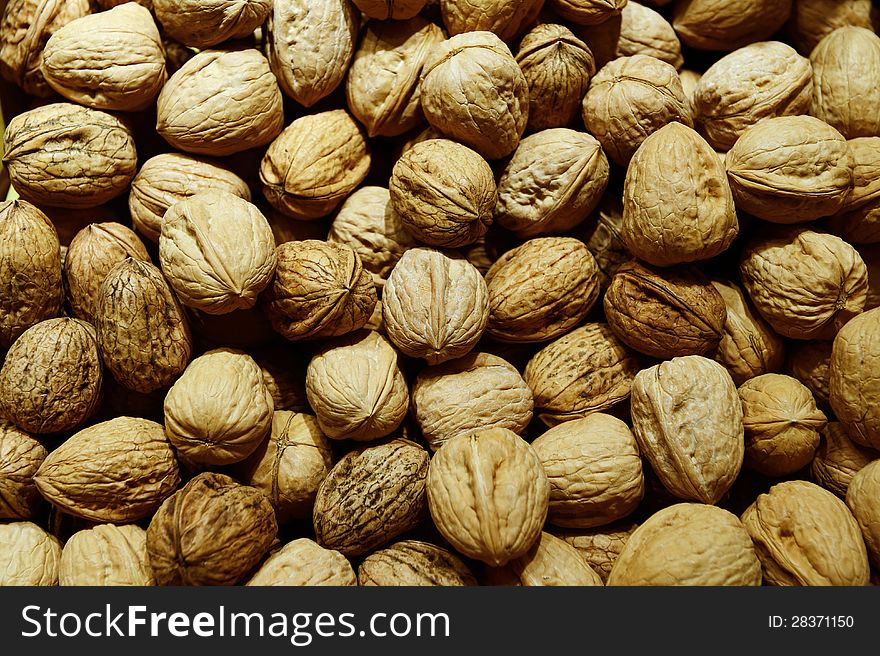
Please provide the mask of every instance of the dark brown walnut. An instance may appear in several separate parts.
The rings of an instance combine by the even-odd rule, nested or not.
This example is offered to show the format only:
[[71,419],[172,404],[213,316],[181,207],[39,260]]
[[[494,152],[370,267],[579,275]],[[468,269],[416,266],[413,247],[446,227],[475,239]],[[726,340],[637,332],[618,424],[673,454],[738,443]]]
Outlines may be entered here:
[[337,551],[323,548],[311,539],[300,538],[290,542],[277,550],[273,550],[256,572],[247,582],[246,586],[357,586],[356,575],[349,560]]
[[34,475],[48,454],[46,448],[38,441],[8,421],[0,419],[0,519],[32,519],[41,509],[42,498],[37,489],[33,479]]
[[530,359],[522,376],[533,392],[535,415],[547,425],[552,426],[597,412],[608,410],[629,397],[632,380],[640,368],[638,356],[619,340],[606,324],[590,323],[573,330],[543,348]]
[[315,339],[338,336],[361,328],[369,318],[377,301],[376,290],[369,272],[365,270],[357,253],[349,246],[315,240],[285,242],[276,248],[277,264],[274,278],[263,295],[265,311],[276,331],[289,340]]
[[277,526],[274,511],[267,497],[255,488],[243,485],[223,474],[208,472],[198,475],[165,501],[153,517],[147,530],[147,550],[151,567],[158,585],[208,585],[223,586],[235,584],[261,560],[276,538]]
[[93,223],[78,232],[69,245],[65,258],[63,272],[68,305],[73,315],[85,321],[94,322],[101,286],[108,273],[119,263],[128,258],[149,262],[150,256],[141,240],[130,228],[115,222]]
[[583,242],[570,237],[546,237],[532,239],[501,256],[491,267],[485,277],[489,293],[489,315],[486,332],[497,340],[518,342],[544,342],[563,335],[582,322],[596,303],[599,295],[598,268],[592,255]]
[[809,340],[807,341],[791,341],[787,347],[787,358],[785,372],[803,383],[812,393],[820,408],[830,409],[829,401],[830,393],[830,368],[833,340]]
[[781,28],[790,16],[793,0],[743,0],[735,3],[725,0],[683,0],[673,5],[672,24],[684,44],[696,49],[730,51],[754,42],[765,40]]
[[521,238],[565,232],[582,222],[596,207],[608,184],[610,171],[608,161],[598,141],[588,134],[565,128],[551,128],[524,138],[501,175],[498,186],[498,199],[495,208],[495,221]]
[[291,218],[303,220],[317,219],[330,214],[363,181],[370,169],[371,161],[370,149],[362,128],[346,110],[337,109],[304,116],[295,120],[272,142],[260,164],[259,175],[265,197],[271,205]]
[[527,129],[534,132],[550,128],[569,126],[579,114],[580,104],[587,90],[590,79],[597,71],[593,55],[588,46],[563,24],[542,23],[535,27],[522,38],[516,58],[528,83],[529,93],[529,117]]
[[262,25],[272,10],[272,0],[240,0],[233,2],[226,0],[153,0],[152,4],[155,15],[166,33],[178,41],[188,46],[203,49],[228,40],[246,38]]
[[137,157],[132,133],[120,120],[110,114],[70,103],[53,103],[30,110],[16,116],[8,123],[4,137],[3,163],[7,167],[12,184],[22,199],[41,205],[70,208],[93,208],[124,193],[135,174]]
[[128,417],[119,417],[95,424],[76,433],[49,454],[38,470],[34,478],[37,488],[44,497],[68,514],[99,522],[123,523],[134,522],[151,515],[180,483],[177,458],[161,424],[144,419]]
[[415,145],[404,153],[394,165],[389,185],[392,207],[407,231],[416,239],[428,245],[443,248],[454,248],[471,244],[484,235],[491,224],[497,197],[495,181],[491,167],[477,152],[463,145],[447,139],[432,139]]
[[89,14],[92,10],[89,0],[11,0],[6,3],[0,26],[0,74],[5,80],[16,84],[29,94],[49,98],[54,92],[43,77],[41,70],[42,54],[46,43],[54,32],[71,21]]
[[348,72],[346,82],[346,99],[350,111],[366,128],[369,136],[397,136],[420,126],[424,121],[420,98],[420,75],[433,47],[445,39],[442,28],[418,16],[406,21],[368,22],[365,31]]
[[395,20],[406,20],[414,17],[426,6],[426,0],[353,0],[354,5],[364,13],[367,17],[382,20],[392,19]]
[[493,32],[504,41],[511,41],[536,20],[544,4],[544,0],[521,0],[517,2],[500,2],[496,0],[469,0],[465,2],[458,0],[438,0],[442,19],[450,35],[455,35],[467,32],[484,31]]
[[192,339],[188,321],[180,304],[157,267],[149,263],[127,258],[110,271],[102,284],[96,306],[95,322],[101,354],[104,364],[118,382],[131,390],[147,393],[166,387],[184,370],[192,355]]
[[7,349],[28,328],[44,320],[57,316],[61,310],[64,298],[59,238],[55,228],[47,216],[35,206],[23,200],[12,200],[0,203],[0,349]]
[[280,134],[284,125],[282,94],[266,59],[257,49],[208,49],[198,53],[169,78],[158,98],[157,107],[156,130],[172,147],[190,153],[213,156],[226,156],[268,144]]
[[601,24],[620,14],[627,4],[627,0],[549,0],[548,7],[560,16],[578,25],[594,25]]
[[714,355],[721,341],[726,315],[726,307],[722,297],[709,281],[695,268],[657,269],[633,260],[618,269],[604,297],[605,314],[609,325],[620,340],[641,353],[663,359],[686,355]]
[[72,429],[87,420],[97,409],[102,390],[102,367],[94,328],[91,324],[73,318],[58,318],[44,321],[31,327],[20,336],[8,351],[0,371],[0,414],[24,430],[36,434],[54,433]]
[[526,554],[501,567],[488,568],[487,577],[488,585],[505,586],[603,586],[602,578],[586,561],[577,549],[563,540],[543,531],[539,539]]
[[372,553],[363,560],[358,569],[358,584],[362,586],[477,586],[477,580],[466,564],[450,551],[429,543],[416,540],[404,540]]
[[872,0],[797,0],[793,2],[791,16],[786,26],[785,34],[803,55],[808,56],[823,38],[840,27],[853,26],[871,29]]
[[317,542],[326,548],[334,549],[349,557],[359,556],[387,543],[417,525],[425,518],[427,505],[426,489],[429,455],[421,446],[404,439],[395,439],[386,443],[353,451],[342,457],[319,486],[313,513],[313,520]]
[[873,461],[880,458],[880,452],[861,446],[851,440],[844,425],[839,422],[829,422],[822,432],[822,439],[810,466],[810,476],[812,481],[834,493],[841,498],[845,498],[849,485],[856,473]]
[[629,521],[621,522],[589,530],[575,531],[571,530],[554,532],[555,535],[575,547],[584,559],[601,578],[605,582],[626,543],[638,525]]
[[852,244],[871,244],[880,242],[880,136],[851,139],[847,142],[854,161],[853,172],[853,185],[845,199],[843,207],[829,222],[829,228]]
[[577,231],[575,235],[584,241],[594,257],[598,268],[600,287],[603,291],[607,289],[618,268],[633,258],[622,236],[623,213],[621,201],[612,195],[606,194],[592,217],[581,225],[582,229]]

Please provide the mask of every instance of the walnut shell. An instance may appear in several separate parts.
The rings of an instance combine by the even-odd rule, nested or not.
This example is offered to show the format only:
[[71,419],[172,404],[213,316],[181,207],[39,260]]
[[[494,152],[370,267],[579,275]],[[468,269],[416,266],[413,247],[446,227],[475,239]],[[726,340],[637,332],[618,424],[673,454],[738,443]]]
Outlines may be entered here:
[[562,531],[553,533],[576,548],[581,555],[605,583],[614,565],[629,538],[639,525],[627,521],[584,531]]
[[876,308],[856,316],[843,327],[834,339],[830,367],[830,403],[838,420],[844,424],[850,437],[859,444],[880,450],[880,380],[875,373],[880,354],[880,308]]
[[833,342],[821,340],[790,342],[787,348],[788,354],[785,373],[795,378],[805,385],[812,393],[820,408],[829,410],[830,382],[830,365]]
[[724,0],[683,0],[674,4],[672,23],[680,39],[687,45],[695,49],[730,51],[754,42],[765,40],[782,27],[789,17],[794,0],[742,0],[735,2]]
[[810,467],[811,477],[813,481],[842,498],[846,496],[848,488],[855,474],[871,462],[880,458],[880,453],[857,444],[850,439],[844,425],[838,422],[829,422],[822,432],[822,440]]
[[830,219],[829,226],[832,231],[840,235],[849,242],[855,244],[871,244],[880,242],[880,137],[864,137],[847,140],[848,145],[853,157],[853,184],[839,213]]
[[[641,54],[651,56],[668,63],[677,69],[681,69],[684,63],[680,41],[673,27],[663,15],[651,8],[637,2],[628,1],[620,13],[620,33],[617,42],[616,56],[620,57]],[[596,30],[608,29],[603,23]]]
[[363,560],[358,569],[358,584],[362,586],[444,586],[444,587],[477,585],[477,581],[467,565],[450,551],[426,542],[414,540],[404,540],[372,553]]
[[581,225],[584,230],[578,231],[577,236],[586,243],[588,248],[593,255],[599,270],[600,288],[604,291],[608,288],[614,275],[619,267],[632,259],[632,255],[629,251],[622,236],[622,225],[623,221],[622,204],[619,199],[613,196],[606,194],[592,218]]
[[503,428],[486,428],[453,437],[443,444],[433,457],[428,474],[428,505],[435,525],[456,550],[467,556],[497,567],[525,555],[539,538],[547,514],[550,486],[540,461],[531,446],[511,431]]
[[41,494],[68,514],[99,522],[128,523],[147,517],[177,488],[180,478],[176,456],[162,426],[149,420],[122,416],[90,426],[74,434],[49,454],[35,474],[34,481]]
[[618,15],[628,5],[627,0],[549,0],[548,7],[560,16],[576,24],[583,25],[592,25],[601,24]]
[[226,156],[270,143],[282,132],[284,121],[281,91],[265,57],[256,49],[224,50],[208,49],[196,54],[171,76],[158,97],[156,131],[174,148],[191,153],[215,156]]
[[78,531],[67,540],[62,551],[59,566],[59,586],[153,586],[155,582],[149,563],[146,546],[146,530],[134,524],[123,525],[103,524],[90,529]]
[[640,371],[633,380],[631,407],[633,428],[642,456],[647,459],[665,488],[678,498],[715,504],[729,491],[740,471],[744,456],[743,408],[729,373],[718,363],[698,355],[676,358]]
[[0,519],[32,519],[41,509],[41,498],[33,480],[33,476],[47,456],[47,449],[38,441],[6,420],[0,420]]
[[808,56],[822,38],[840,27],[851,26],[872,29],[871,15],[872,7],[871,0],[797,0],[793,2],[791,16],[786,27],[786,34],[799,51]]
[[58,586],[59,563],[62,551],[59,541],[34,523],[21,521],[0,524],[0,587],[23,586]]
[[3,164],[7,167],[12,185],[23,199],[39,205],[70,208],[93,208],[124,193],[135,174],[137,157],[132,133],[120,120],[108,113],[68,103],[53,103],[24,112],[11,119],[5,130]]
[[249,586],[357,586],[357,578],[349,561],[337,551],[322,547],[309,538],[301,538],[291,541],[270,555],[245,585]]
[[739,519],[728,511],[716,507],[693,503],[679,503],[656,512],[633,532],[614,564],[607,582],[609,586],[633,585],[638,586],[760,586],[762,581],[761,566],[748,534]]
[[880,566],[880,458],[862,468],[852,479],[846,494],[846,504],[860,526],[870,559],[876,566]]
[[147,549],[152,570],[158,585],[231,585],[236,583],[260,561],[276,538],[277,526],[273,509],[267,497],[254,488],[240,484],[228,476],[212,472],[200,473],[165,501],[153,517],[147,530]]
[[203,49],[228,40],[246,38],[262,25],[271,12],[273,4],[271,0],[248,0],[233,2],[226,0],[152,0],[153,9],[165,32],[176,40],[188,46]]
[[314,507],[313,520],[317,542],[326,548],[337,550],[345,556],[359,556],[387,543],[418,525],[424,519],[427,502],[426,493],[429,456],[423,448],[413,442],[403,439],[394,439],[386,443],[354,450],[343,456],[320,485]]
[[488,580],[490,585],[523,586],[600,586],[604,583],[599,574],[593,569],[573,546],[559,538],[543,531],[540,538],[525,555],[511,561],[506,566],[489,569]]
[[22,200],[0,201],[0,349],[6,349],[28,328],[44,320],[57,316],[61,310],[64,297],[61,274],[60,246],[57,233],[52,223],[44,213],[32,204]]
[[798,480],[777,483],[745,510],[742,520],[752,539],[763,569],[763,579],[766,584],[781,586],[859,586],[868,584],[870,572],[867,554],[858,523],[843,502],[830,492],[810,482]]
[[450,36],[468,32],[485,31],[492,32],[504,41],[511,41],[536,19],[544,4],[544,0],[521,0],[517,2],[506,2],[495,0],[469,0],[465,2],[458,0],[438,0],[441,16]]
[[382,20],[392,19],[395,20],[407,20],[417,15],[426,6],[426,0],[353,0],[354,5],[364,13],[367,17]]

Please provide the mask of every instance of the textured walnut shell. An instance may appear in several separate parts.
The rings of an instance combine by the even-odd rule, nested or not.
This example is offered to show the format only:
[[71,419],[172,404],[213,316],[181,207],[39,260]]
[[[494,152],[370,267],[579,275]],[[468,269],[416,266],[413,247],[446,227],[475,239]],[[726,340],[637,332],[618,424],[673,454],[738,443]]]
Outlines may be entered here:
[[787,358],[785,372],[803,383],[812,393],[820,408],[829,410],[830,382],[830,365],[833,341],[817,340],[790,342],[787,348]]
[[101,396],[103,375],[100,355],[93,326],[81,320],[68,318],[49,319],[33,326],[19,337],[7,353],[0,372],[0,413],[25,431],[38,434],[59,432],[76,427],[90,417],[97,408]]
[[812,393],[801,383],[792,377],[771,373],[755,377],[745,382],[738,391],[743,407],[743,424],[745,432],[745,466],[768,476],[778,477],[793,474],[811,462],[819,445],[819,432],[826,426],[827,418],[816,406]]
[[349,561],[337,551],[323,548],[311,539],[301,538],[290,542],[271,554],[247,583],[248,586],[357,586],[357,578]]
[[344,79],[354,53],[358,34],[358,15],[348,0],[287,0],[275,3],[267,25],[267,47],[270,64],[283,92],[302,106],[310,107],[334,91]]
[[725,163],[733,197],[738,208],[768,221],[787,224],[803,222],[834,214],[842,207],[852,185],[854,161],[846,140],[837,130],[820,120],[810,116],[782,116],[768,118],[746,129],[726,155]]
[[141,527],[131,524],[118,526],[111,524],[102,524],[90,529],[79,531],[68,539],[62,551],[59,566],[59,586],[150,586],[155,585],[146,550],[146,531]]
[[362,129],[347,111],[339,109],[304,116],[295,120],[273,141],[262,160],[259,171],[264,194],[271,205],[283,213],[295,219],[314,219],[328,215],[361,183],[369,171],[371,163],[370,151]]
[[646,458],[666,489],[678,498],[715,504],[727,493],[741,470],[744,456],[743,408],[730,375],[723,366],[702,356],[693,355],[677,358],[643,370],[636,375],[632,385],[631,411],[633,428],[642,456]]
[[430,364],[436,364],[465,355],[473,349],[485,330],[488,318],[488,290],[485,280],[475,267],[461,257],[451,257],[432,249],[419,248],[406,251],[392,271],[383,291],[383,318],[387,335],[397,348],[407,355],[424,359]]
[[603,582],[599,574],[589,565],[576,548],[559,538],[543,531],[540,538],[525,555],[511,561],[504,566],[489,569],[487,578],[490,585],[520,586],[602,586]]
[[791,16],[786,27],[786,34],[801,53],[808,56],[822,38],[840,27],[853,26],[872,29],[871,17],[872,5],[871,0],[797,0],[793,2]]
[[0,203],[0,349],[7,349],[28,328],[44,320],[57,316],[61,309],[64,298],[64,292],[61,282],[61,267],[60,246],[57,233],[52,223],[44,213],[26,201],[12,200]]
[[834,340],[830,365],[830,403],[838,420],[845,425],[850,437],[859,444],[880,450],[880,378],[876,375],[877,365],[880,360],[880,308],[875,308],[854,318],[841,329]]
[[531,446],[511,431],[503,428],[487,428],[452,437],[434,454],[428,474],[428,503],[432,519],[441,533],[458,552],[497,567],[525,555],[538,539],[547,514],[550,486],[540,461]]
[[158,242],[163,218],[166,211],[177,202],[204,191],[227,191],[247,201],[251,201],[251,194],[246,183],[234,173],[215,162],[179,153],[164,153],[151,158],[144,163],[132,182],[128,204],[134,226],[141,235],[154,242]]
[[864,27],[847,26],[839,28],[823,38],[810,54],[814,81],[811,114],[826,122],[848,139],[859,137],[880,136],[880,90],[874,82],[880,74],[880,37],[871,30]]
[[398,20],[406,20],[414,17],[426,6],[426,0],[353,0],[354,5],[359,9],[368,17],[384,21],[389,19]]
[[165,501],[153,517],[147,530],[147,549],[152,570],[158,585],[233,585],[258,563],[276,538],[277,526],[274,511],[267,497],[255,488],[239,484],[227,475],[209,472],[198,475]]
[[803,228],[789,228],[757,236],[745,247],[740,260],[739,269],[744,287],[758,311],[778,334],[795,339],[832,339],[839,329],[864,308],[867,292],[867,272],[863,260],[854,248],[836,236]]
[[258,28],[262,25],[271,12],[273,4],[271,0],[248,0],[233,2],[226,0],[153,0],[152,4],[156,17],[166,33],[176,40],[186,45],[201,49],[219,44],[224,41],[249,37]]
[[535,413],[546,425],[551,426],[611,408],[629,397],[632,380],[640,368],[637,356],[618,339],[606,324],[590,323],[573,330],[546,346],[531,358],[525,368],[523,378],[533,391]]
[[41,70],[46,81],[52,88],[67,99],[93,108],[111,111],[138,111],[146,109],[154,103],[167,78],[164,49],[158,29],[148,9],[132,2],[95,14],[76,19],[57,30],[47,42],[43,52]]
[[323,338],[341,335],[361,328],[369,318],[377,299],[375,287],[369,273],[365,271],[358,255],[350,246],[314,240],[285,242],[277,248],[277,266],[274,278],[264,293],[265,311],[275,330],[288,339],[295,340]]
[[630,537],[614,564],[607,582],[609,586],[758,586],[762,583],[761,564],[747,532],[738,518],[728,511],[716,507],[693,503],[681,503],[660,510],[640,525]]
[[737,236],[739,229],[733,195],[721,160],[695,130],[673,121],[648,136],[631,159],[624,185],[622,236],[631,252],[637,257],[657,266],[666,266],[709,259],[725,251]]
[[199,52],[170,77],[158,97],[156,131],[174,148],[191,153],[215,156],[226,156],[270,143],[282,132],[284,121],[281,91],[265,57],[256,49],[226,50],[209,49]]
[[867,585],[869,580],[869,562],[859,525],[844,503],[829,491],[807,481],[793,480],[776,484],[758,498],[742,515],[742,520],[752,539],[763,569],[763,579],[766,584],[780,586],[854,586]]
[[725,0],[683,0],[674,4],[672,23],[682,42],[695,49],[730,51],[754,42],[765,40],[782,27],[789,17],[794,0],[743,0],[736,2]]
[[613,60],[600,69],[592,79],[582,106],[582,116],[587,130],[596,137],[611,160],[625,167],[644,140],[652,133],[671,122],[678,122],[692,128],[691,111],[675,67],[661,60],[645,55],[634,55]]
[[606,194],[592,218],[581,225],[584,229],[577,232],[576,236],[583,240],[594,257],[599,270],[600,288],[604,291],[609,286],[614,275],[619,267],[632,259],[632,255],[629,251],[622,236],[622,225],[623,221],[622,204],[619,199],[611,195]]
[[119,119],[107,113],[69,103],[53,103],[16,115],[8,124],[5,132],[3,162],[7,168],[12,184],[22,199],[44,206],[72,208],[91,208],[102,204],[125,192],[136,171],[136,150],[131,132]]
[[880,457],[880,453],[857,444],[850,439],[844,425],[838,422],[829,422],[822,432],[822,440],[810,467],[811,477],[813,481],[842,498],[846,496],[848,488],[855,474],[870,463]]
[[85,321],[94,322],[101,285],[109,273],[115,266],[129,257],[145,262],[150,262],[150,255],[139,238],[130,228],[115,222],[92,223],[79,231],[70,243],[65,256],[63,272],[68,304],[73,315]]
[[472,148],[489,160],[499,159],[508,155],[516,149],[527,124],[529,112],[529,91],[527,81],[507,45],[491,32],[482,31],[459,34],[436,46],[423,71],[421,86],[421,104],[427,120],[435,129]]
[[45,447],[38,441],[6,420],[0,420],[0,519],[31,519],[40,511],[42,499],[32,478],[48,454]]
[[541,461],[551,486],[549,509],[547,521],[553,525],[570,528],[589,528],[613,522],[632,513],[641,501],[644,494],[644,480],[638,446],[632,433],[623,421],[607,414],[595,413],[583,418],[565,422],[550,429],[531,443]]
[[592,25],[601,24],[620,14],[627,4],[627,0],[549,0],[548,7],[560,16],[578,25]]
[[[620,57],[641,54],[651,56],[667,63],[680,70],[684,63],[680,41],[673,27],[664,16],[653,9],[637,2],[630,1],[624,6],[620,15],[620,32],[617,42],[616,56]],[[597,30],[609,29],[604,25],[600,25]]]
[[36,473],[34,480],[41,494],[68,514],[99,522],[128,523],[147,517],[175,490],[180,482],[177,459],[161,425],[148,420],[130,417],[119,417],[87,427],[76,433],[49,454]]
[[459,558],[451,552],[429,543],[415,540],[404,540],[372,553],[363,560],[358,569],[358,584],[362,586],[445,586],[477,586],[477,581],[467,565]]
[[880,458],[862,468],[853,478],[846,494],[846,504],[860,526],[870,559],[876,566],[880,566]]
[[854,244],[871,244],[880,242],[880,136],[849,139],[848,144],[854,160],[853,175],[853,184],[839,213],[830,219],[829,226],[833,232],[839,234],[847,241]]
[[613,566],[623,549],[626,543],[638,525],[634,523],[625,521],[620,523],[609,525],[586,531],[561,531],[553,534],[575,547],[581,555],[596,573],[598,573],[603,582],[607,581]]
[[326,548],[337,550],[345,556],[359,556],[387,543],[418,525],[424,519],[427,502],[426,495],[429,456],[421,446],[404,439],[395,439],[385,443],[349,452],[336,464],[319,487],[313,513],[313,521],[317,542]]
[[511,41],[536,19],[544,4],[544,0],[521,0],[517,2],[507,2],[496,0],[469,0],[465,2],[458,0],[438,0],[442,19],[450,35],[456,35],[468,32],[485,31],[492,32],[505,41]]
[[490,224],[497,197],[494,177],[491,167],[478,153],[463,145],[447,139],[435,139],[418,143],[406,151],[394,165],[389,185],[392,207],[409,233],[421,242],[436,247],[455,248],[473,243],[485,234]]
[[34,523],[23,522],[0,523],[0,587],[23,586],[58,586],[59,563],[62,551],[59,541]]
[[164,400],[165,429],[169,438],[183,459],[190,463],[224,465],[241,461],[250,455],[270,433],[273,417],[273,401],[263,381],[262,371],[250,355],[231,349],[216,349],[208,352],[192,360],[170,389]]
[[608,184],[610,171],[608,161],[598,141],[590,135],[566,128],[551,128],[524,138],[501,175],[498,186],[498,199],[495,209],[495,220],[521,238],[566,231],[580,223],[596,208]]
[[489,294],[489,315],[486,332],[497,340],[516,342],[539,342],[557,338],[581,323],[593,307],[599,295],[598,268],[592,255],[583,242],[570,237],[546,237],[532,239],[501,256],[491,267],[485,277]]

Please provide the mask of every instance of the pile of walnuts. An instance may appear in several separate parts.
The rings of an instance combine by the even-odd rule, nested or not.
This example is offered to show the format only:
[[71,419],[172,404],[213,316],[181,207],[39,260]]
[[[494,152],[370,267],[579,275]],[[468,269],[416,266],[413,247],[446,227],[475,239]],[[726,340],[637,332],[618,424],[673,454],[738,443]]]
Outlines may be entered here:
[[880,18],[869,0],[246,0],[7,0],[0,25],[0,62],[6,119],[2,161],[12,187],[0,220],[0,585],[867,585],[880,573],[880,35]]

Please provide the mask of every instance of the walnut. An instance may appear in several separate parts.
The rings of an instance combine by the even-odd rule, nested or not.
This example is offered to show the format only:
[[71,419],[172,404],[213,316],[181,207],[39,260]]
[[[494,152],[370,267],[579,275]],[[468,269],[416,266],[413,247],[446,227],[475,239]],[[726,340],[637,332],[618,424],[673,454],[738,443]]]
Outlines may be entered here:
[[600,24],[620,14],[627,4],[627,0],[549,0],[548,6],[560,16],[576,24],[583,25],[593,25]]
[[290,542],[271,554],[247,583],[248,586],[357,586],[357,578],[350,562],[337,551],[322,547],[309,538],[300,538]]
[[[651,56],[668,63],[677,69],[681,69],[684,63],[680,41],[673,27],[664,16],[653,9],[637,2],[628,1],[620,13],[620,30],[616,53],[618,57],[641,54]],[[605,24],[601,24],[595,29],[599,30],[608,29]]]
[[838,214],[831,218],[829,222],[830,229],[852,244],[870,244],[880,242],[880,136],[851,139],[847,142],[854,161],[853,174],[853,184]]
[[353,0],[353,2],[367,17],[382,20],[392,19],[397,20],[406,20],[414,17],[423,9],[426,4],[426,0]]
[[875,566],[880,566],[880,460],[876,460],[862,468],[853,478],[846,493],[846,504],[859,524],[871,560]]
[[364,559],[358,569],[358,584],[362,586],[470,586],[477,585],[476,579],[466,564],[450,551],[425,542],[414,540],[404,540],[372,553]]
[[603,582],[599,574],[588,564],[575,547],[550,533],[542,532],[539,539],[526,554],[509,562],[503,567],[489,568],[488,579],[490,585],[525,586],[602,586]]
[[585,531],[560,531],[553,534],[564,540],[576,548],[581,555],[605,583],[614,565],[629,538],[639,525],[631,522],[625,521]]
[[813,481],[842,498],[846,496],[848,488],[855,474],[870,463],[880,457],[880,453],[857,444],[850,439],[844,425],[838,422],[829,422],[822,432],[822,441],[810,466],[811,477]]
[[513,3],[496,0],[439,0],[441,17],[450,35],[457,35],[461,33],[483,31],[493,32],[504,41],[511,41],[536,20],[544,4],[544,0],[522,0]]
[[581,225],[582,229],[575,235],[583,240],[593,255],[599,270],[599,276],[600,288],[604,291],[608,288],[615,273],[620,266],[630,261],[633,256],[629,251],[622,237],[622,228],[623,220],[622,205],[619,199],[613,196],[606,194],[592,218]]
[[131,524],[118,526],[111,524],[102,524],[90,529],[78,531],[67,540],[62,551],[59,566],[59,586],[150,586],[155,585],[146,550],[146,531],[141,527]]
[[811,340],[805,341],[790,342],[787,348],[787,354],[786,373],[803,383],[812,393],[820,408],[825,409],[830,408],[829,402],[830,390],[830,365],[833,341],[827,340]]
[[0,419],[0,519],[31,519],[37,515],[41,509],[41,498],[33,480],[34,475],[46,457],[48,452],[42,444],[10,422]]
[[871,0],[797,0],[793,2],[791,16],[786,27],[786,34],[801,53],[808,56],[823,37],[840,27],[853,26],[871,29]]
[[135,145],[131,132],[120,120],[108,113],[68,103],[52,103],[18,114],[6,125],[3,160],[13,186],[23,199],[39,205],[72,208],[91,208],[102,204],[125,192],[136,171],[136,156]]
[[233,2],[226,0],[153,0],[153,9],[165,32],[178,41],[186,45],[202,49],[219,44],[224,41],[248,37],[262,25],[272,10],[272,0],[248,0]]
[[0,523],[0,587],[19,586],[58,586],[58,573],[61,554],[61,545],[57,539],[32,522],[18,521],[20,522]]
[[679,37],[687,45],[696,49],[730,51],[754,42],[765,40],[782,27],[789,17],[794,0],[741,0],[733,3],[728,0],[684,0],[676,3],[673,9],[672,23]]

